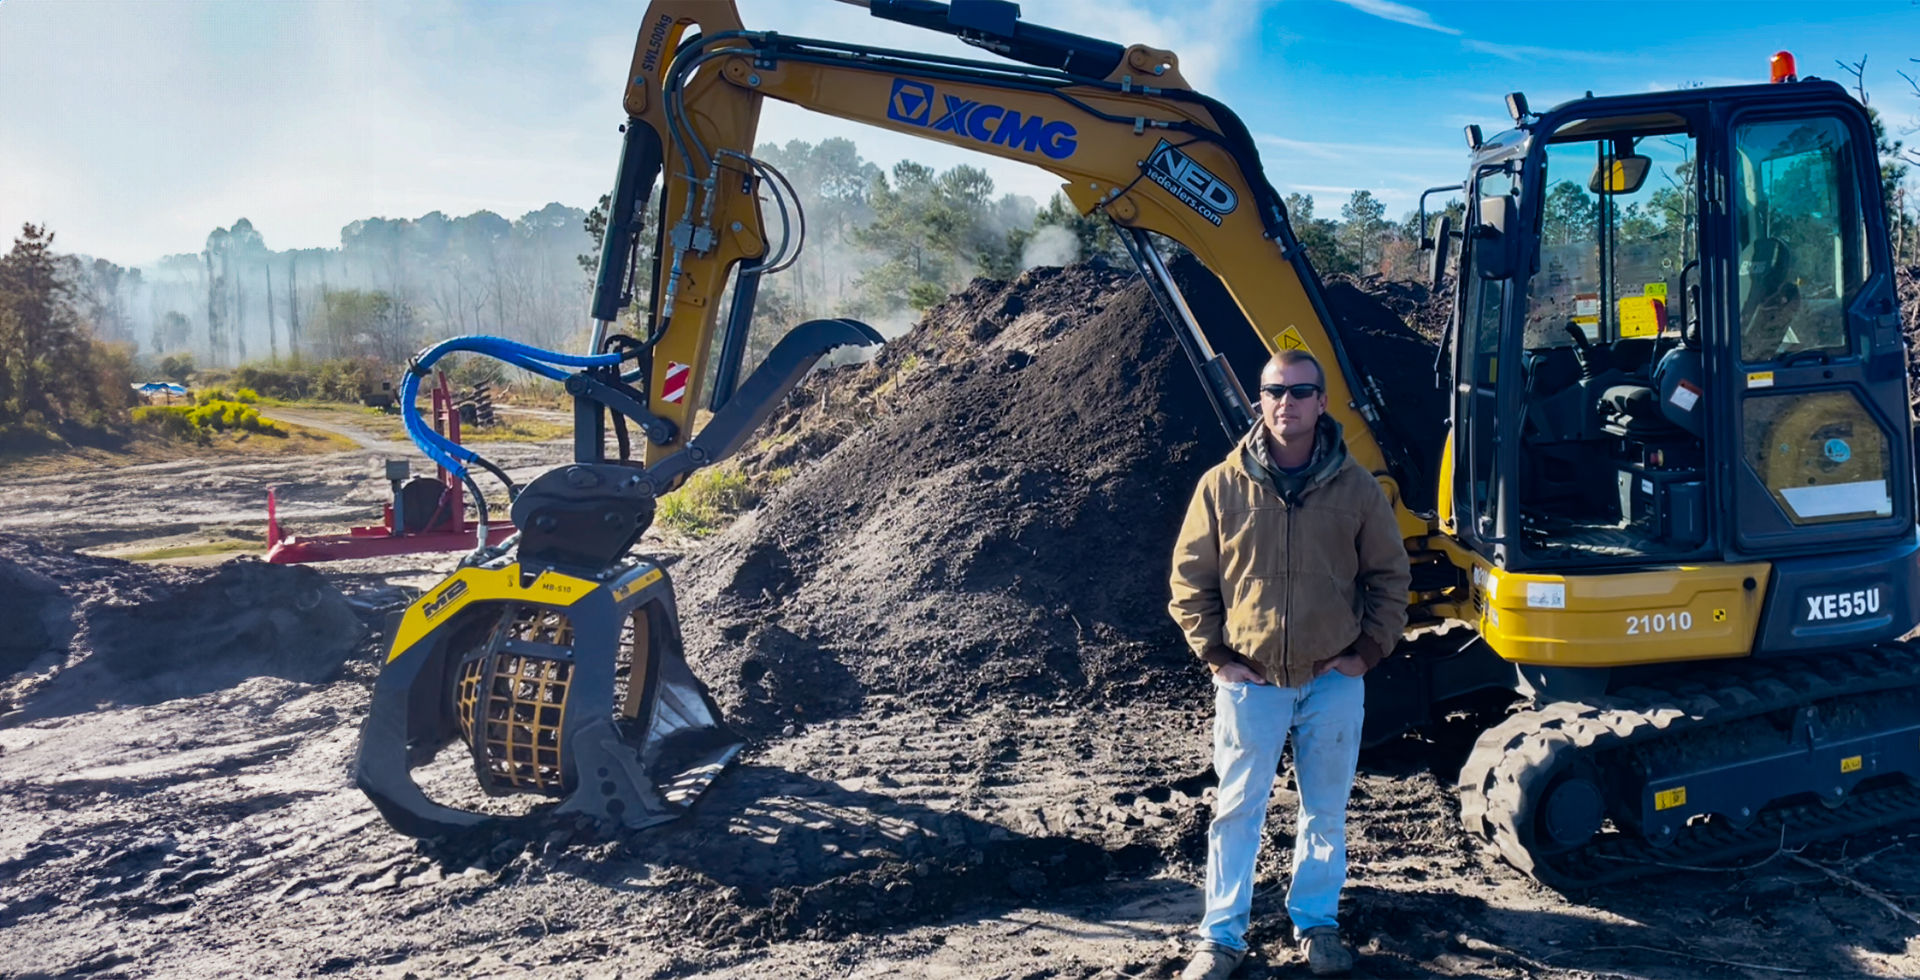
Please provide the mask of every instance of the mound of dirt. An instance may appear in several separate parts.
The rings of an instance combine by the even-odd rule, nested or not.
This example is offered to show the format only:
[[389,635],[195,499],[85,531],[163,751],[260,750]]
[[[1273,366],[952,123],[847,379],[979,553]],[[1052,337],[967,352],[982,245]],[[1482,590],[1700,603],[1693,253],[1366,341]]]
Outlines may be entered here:
[[1383,424],[1413,468],[1401,482],[1404,499],[1416,510],[1432,507],[1440,456],[1450,414],[1449,395],[1436,371],[1436,352],[1446,316],[1445,303],[1435,304],[1424,285],[1372,278],[1362,280],[1342,277],[1326,282],[1324,291],[1329,308],[1340,325],[1342,343],[1362,376],[1369,379],[1371,398],[1379,407]]
[[312,568],[236,560],[211,568],[151,566],[57,550],[26,539],[0,535],[0,586],[8,597],[0,615],[0,716],[10,723],[91,710],[108,705],[145,704],[222,689],[254,675],[316,682],[334,673],[356,649],[363,635],[361,621],[339,592]]
[[[865,365],[821,373],[801,391],[742,465],[752,473],[785,478],[777,492],[679,570],[689,653],[731,716],[749,731],[765,733],[797,718],[851,714],[870,693],[895,693],[954,708],[1007,698],[1068,702],[1153,698],[1192,704],[1202,679],[1165,612],[1167,554],[1194,483],[1229,447],[1173,334],[1137,277],[1105,268],[1036,269],[1011,282],[977,280]],[[1350,353],[1396,392],[1431,390],[1431,350],[1386,307],[1342,283],[1329,299],[1346,326]],[[1186,296],[1250,391],[1267,354],[1217,281],[1192,264],[1180,269]]]

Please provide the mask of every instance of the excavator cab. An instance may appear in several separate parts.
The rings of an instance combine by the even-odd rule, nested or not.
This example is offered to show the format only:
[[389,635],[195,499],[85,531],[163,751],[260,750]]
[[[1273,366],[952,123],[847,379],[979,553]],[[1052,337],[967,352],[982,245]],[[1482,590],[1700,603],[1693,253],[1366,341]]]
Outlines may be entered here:
[[1803,556],[1810,580],[1841,551],[1901,570],[1877,582],[1878,639],[1895,637],[1914,621],[1914,490],[1904,346],[1898,324],[1871,131],[1861,107],[1831,82],[1810,81],[1577,100],[1536,116],[1518,98],[1515,129],[1486,140],[1474,151],[1452,366],[1455,383],[1453,518],[1459,539],[1508,570],[1566,569]]

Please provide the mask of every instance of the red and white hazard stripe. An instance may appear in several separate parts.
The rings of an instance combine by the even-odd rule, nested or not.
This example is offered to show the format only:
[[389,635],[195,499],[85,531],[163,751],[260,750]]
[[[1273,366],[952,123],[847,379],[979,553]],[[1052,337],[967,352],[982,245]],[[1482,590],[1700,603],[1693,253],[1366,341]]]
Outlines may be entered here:
[[668,362],[665,379],[661,391],[661,400],[668,403],[680,403],[686,395],[690,369],[689,365],[676,362]]

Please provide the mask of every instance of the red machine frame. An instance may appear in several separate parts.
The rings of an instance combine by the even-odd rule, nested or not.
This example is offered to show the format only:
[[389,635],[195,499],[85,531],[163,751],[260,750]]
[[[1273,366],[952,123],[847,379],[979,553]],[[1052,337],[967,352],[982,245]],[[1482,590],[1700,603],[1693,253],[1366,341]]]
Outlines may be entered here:
[[[268,487],[267,528],[267,562],[281,564],[303,563],[465,549],[475,545],[477,526],[467,520],[463,482],[450,476],[444,467],[437,467],[437,477],[443,488],[437,510],[450,511],[450,520],[440,526],[409,533],[396,524],[396,508],[393,500],[384,505],[382,525],[351,527],[346,534],[286,536],[278,523],[275,487]],[[436,382],[431,389],[434,429],[454,443],[460,444],[460,418],[444,373],[436,372]],[[497,544],[516,530],[510,522],[503,521],[488,528],[488,544]],[[402,483],[394,480],[396,499]]]

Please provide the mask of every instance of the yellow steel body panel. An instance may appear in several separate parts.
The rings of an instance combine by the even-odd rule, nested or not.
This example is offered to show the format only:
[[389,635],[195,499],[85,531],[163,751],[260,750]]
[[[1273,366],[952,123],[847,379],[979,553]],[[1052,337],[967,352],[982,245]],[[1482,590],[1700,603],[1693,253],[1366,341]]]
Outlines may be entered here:
[[[665,444],[644,443],[644,461],[650,465],[685,446],[702,396],[722,295],[733,269],[742,259],[762,257],[766,251],[766,235],[748,166],[738,158],[717,158],[715,167],[680,153],[673,143],[663,88],[666,71],[683,39],[741,30],[741,24],[733,3],[708,0],[655,0],[642,22],[622,103],[630,116],[653,128],[662,140],[663,216],[669,230],[691,215],[693,225],[715,229],[714,245],[704,252],[682,251],[676,277],[674,246],[665,242],[656,285],[662,309],[647,312],[650,318],[665,315],[667,323],[650,326],[667,332],[653,352],[652,371],[646,385],[648,411],[675,424],[676,438]],[[750,155],[762,99],[754,92],[723,79],[718,67],[746,62],[725,57],[696,72],[685,82],[682,101],[693,133],[710,154],[723,149]],[[689,368],[683,396],[669,402],[663,396],[668,373],[676,363]],[[636,279],[645,280],[646,270],[635,270]]]
[[504,601],[535,602],[550,606],[570,606],[599,587],[598,583],[546,570],[523,588],[518,564],[496,569],[462,567],[434,590],[423,595],[407,608],[397,631],[387,662],[391,663],[420,642],[436,627],[447,621],[460,610],[473,602]]
[[1503,658],[1518,663],[1554,666],[1606,667],[1746,656],[1750,654],[1763,609],[1771,566],[1765,562],[1671,567],[1580,575],[1523,574],[1504,571],[1477,559],[1472,569],[1469,617],[1489,645]]

